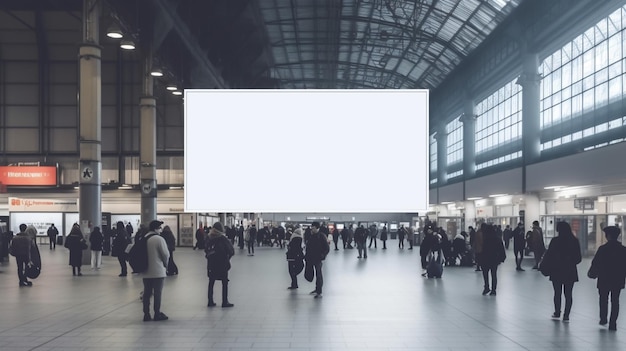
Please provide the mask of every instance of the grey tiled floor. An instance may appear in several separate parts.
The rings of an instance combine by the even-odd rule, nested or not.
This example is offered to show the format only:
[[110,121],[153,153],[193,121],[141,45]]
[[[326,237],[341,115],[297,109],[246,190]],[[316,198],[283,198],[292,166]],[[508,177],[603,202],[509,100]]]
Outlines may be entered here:
[[[610,332],[598,325],[596,283],[583,276],[590,263],[586,258],[579,267],[580,282],[574,287],[574,305],[569,324],[551,320],[552,306],[552,290],[550,282],[537,271],[515,272],[512,252],[499,271],[498,297],[482,296],[482,276],[470,268],[446,268],[443,279],[426,279],[419,276],[419,251],[398,250],[390,240],[389,250],[371,250],[367,260],[358,260],[356,250],[331,251],[324,265],[325,282],[323,299],[313,299],[308,293],[315,287],[300,276],[300,289],[296,291],[285,290],[289,283],[284,252],[276,248],[259,248],[253,258],[238,250],[232,261],[230,291],[234,309],[206,308],[207,280],[203,253],[180,247],[174,254],[181,274],[166,279],[162,309],[171,319],[164,322],[142,322],[141,303],[138,298],[143,283],[139,276],[117,277],[119,267],[115,258],[105,256],[103,270],[93,272],[84,266],[84,277],[72,277],[67,251],[59,247],[54,253],[41,246],[44,270],[31,288],[18,288],[14,259],[0,266],[0,350],[279,350],[626,350],[626,323],[618,321],[618,333]],[[218,304],[221,290],[219,281],[216,288]],[[530,268],[532,258],[526,258],[525,267]]]

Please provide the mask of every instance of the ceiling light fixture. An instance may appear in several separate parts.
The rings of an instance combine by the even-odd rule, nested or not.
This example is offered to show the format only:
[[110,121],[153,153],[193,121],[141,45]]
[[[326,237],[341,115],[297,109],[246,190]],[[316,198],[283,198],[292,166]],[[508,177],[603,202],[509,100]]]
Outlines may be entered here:
[[173,84],[171,84],[167,86],[166,89],[170,91],[174,91],[178,90],[177,86]]
[[484,199],[481,197],[468,197],[467,200],[472,201]]
[[183,94],[182,92],[177,90],[178,91],[172,91],[172,94],[175,95],[179,96]]
[[153,68],[150,73],[152,77],[162,77],[164,75],[162,70],[159,68]]
[[119,39],[123,38],[123,34],[119,26],[115,23],[113,23],[107,30],[107,34],[106,32],[107,37],[114,39]]
[[137,47],[135,47],[135,43],[131,40],[125,39],[120,41],[120,48],[124,49],[125,50],[133,50]]
[[508,196],[508,194],[491,194],[493,195],[489,195],[489,197],[495,198],[496,197]]

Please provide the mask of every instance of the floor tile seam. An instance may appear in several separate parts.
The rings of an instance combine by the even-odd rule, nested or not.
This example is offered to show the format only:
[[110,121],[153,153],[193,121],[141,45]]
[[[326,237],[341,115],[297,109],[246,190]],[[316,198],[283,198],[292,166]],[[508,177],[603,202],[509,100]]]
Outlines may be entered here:
[[[30,351],[36,350],[66,335],[93,322],[109,315],[117,311],[130,305],[136,302],[133,300],[112,310],[97,317],[87,321],[81,324],[56,336],[55,336],[43,343],[30,349]],[[89,301],[84,303],[90,303]]]

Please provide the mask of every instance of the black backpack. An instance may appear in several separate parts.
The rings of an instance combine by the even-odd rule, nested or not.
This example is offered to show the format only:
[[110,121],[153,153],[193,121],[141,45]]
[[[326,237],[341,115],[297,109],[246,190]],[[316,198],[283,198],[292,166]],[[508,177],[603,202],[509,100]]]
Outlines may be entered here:
[[154,233],[137,240],[137,241],[131,248],[128,254],[128,261],[134,273],[140,273],[145,272],[148,268],[147,240],[151,237],[158,234]]

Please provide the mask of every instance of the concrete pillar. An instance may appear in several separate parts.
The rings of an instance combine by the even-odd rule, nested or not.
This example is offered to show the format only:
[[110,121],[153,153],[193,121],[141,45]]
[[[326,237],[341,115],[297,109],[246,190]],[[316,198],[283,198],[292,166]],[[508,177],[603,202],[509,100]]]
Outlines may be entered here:
[[522,73],[518,80],[523,89],[522,94],[522,107],[523,150],[524,164],[531,164],[538,161],[540,156],[540,134],[541,130],[540,123],[540,84],[541,78],[538,72],[539,64],[539,60],[537,54],[529,53],[523,57]]
[[157,186],[156,177],[156,101],[153,95],[153,79],[150,73],[152,66],[152,54],[150,48],[146,54],[144,65],[143,90],[143,95],[140,100],[140,178],[141,200],[141,223],[148,225],[150,221],[156,219],[157,214],[156,211]]
[[524,194],[523,197],[523,203],[520,203],[520,210],[523,210],[525,214],[524,217],[524,228],[525,232],[532,229],[532,221],[540,221],[540,202],[538,196],[534,194]]
[[447,125],[443,124],[438,127],[434,137],[437,141],[437,179],[438,177],[437,186],[440,187],[446,184],[447,178],[447,137],[446,126]]
[[476,119],[474,111],[474,101],[468,98],[465,101],[463,109],[463,114],[460,120],[463,124],[463,173],[465,179],[474,178],[476,170],[475,153],[475,123]]
[[[99,44],[99,16],[100,12],[98,0],[83,0],[83,41],[80,46],[79,51],[80,84],[79,91],[79,121],[80,125],[79,154],[79,218],[81,229],[86,238],[94,226],[101,227],[101,48]],[[88,263],[91,255],[87,254],[83,256],[83,263]]]
[[468,227],[471,226],[475,228],[476,227],[475,223],[476,219],[476,210],[475,206],[474,201],[465,201],[463,202],[465,209],[464,213],[465,217],[465,228],[461,229],[464,230],[469,234]]

